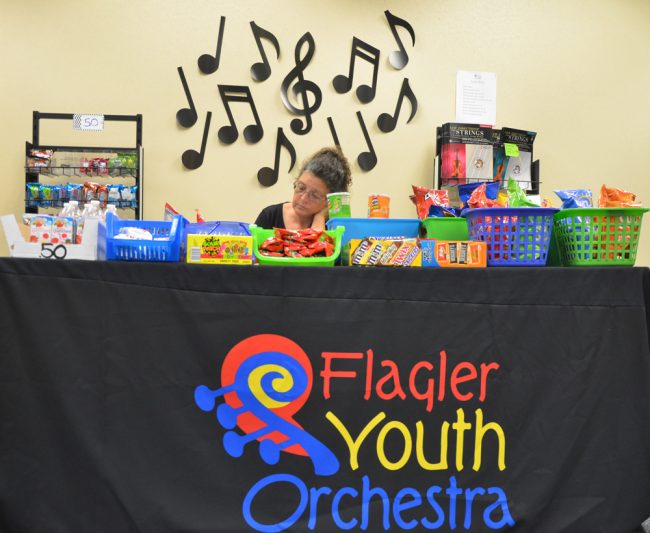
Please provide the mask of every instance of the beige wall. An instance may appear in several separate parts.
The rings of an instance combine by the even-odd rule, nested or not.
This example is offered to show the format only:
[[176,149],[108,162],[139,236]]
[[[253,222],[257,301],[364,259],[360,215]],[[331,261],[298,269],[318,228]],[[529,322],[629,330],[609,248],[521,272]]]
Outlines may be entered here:
[[[271,188],[260,187],[255,176],[260,167],[272,164],[277,126],[282,126],[297,149],[299,161],[323,145],[332,144],[326,117],[333,116],[344,150],[353,162],[353,215],[364,216],[368,192],[391,193],[393,217],[415,216],[408,198],[412,184],[431,186],[435,146],[435,126],[453,120],[456,70],[496,71],[498,82],[497,126],[508,126],[538,131],[534,155],[541,160],[543,196],[552,197],[554,188],[589,187],[597,194],[602,182],[636,192],[644,203],[650,206],[650,183],[647,163],[650,140],[650,3],[646,0],[495,0],[414,0],[397,2],[335,0],[140,1],[109,0],[91,4],[77,0],[5,2],[0,7],[0,179],[0,214],[23,212],[24,142],[31,139],[32,111],[72,113],[144,114],[145,179],[144,218],[159,219],[166,200],[188,215],[197,207],[210,219],[251,221],[264,205],[290,198],[291,179],[284,154],[279,182]],[[308,30],[316,40],[316,54],[305,75],[323,89],[323,105],[314,117],[314,130],[301,138],[289,132],[290,116],[278,97],[281,82],[294,65],[294,43]],[[250,146],[241,138],[232,146],[221,146],[215,134],[227,119],[219,99],[217,84],[250,85],[266,132],[261,142]],[[339,96],[331,86],[332,77],[346,71],[353,35],[382,49],[378,94],[372,103],[361,105],[352,92]],[[385,8],[411,22],[418,38],[407,68],[396,72],[387,63],[387,54],[396,47],[383,14]],[[251,20],[276,34],[282,47],[279,63],[268,46],[274,72],[265,83],[252,82],[248,68],[259,56],[248,24]],[[408,77],[420,104],[416,118],[406,126],[404,115],[394,133],[382,134],[374,123],[381,112],[392,111],[403,77]],[[199,123],[187,131],[176,125],[175,112],[186,104],[176,67],[183,66],[199,111]],[[196,171],[185,171],[180,160],[183,150],[199,147],[206,110],[214,112],[204,165]],[[195,63],[199,55],[215,50],[219,16],[227,18],[220,69],[211,76],[201,75]],[[362,110],[380,160],[372,172],[362,172],[355,157],[366,148],[354,112]],[[67,128],[45,129],[42,142],[65,143],[71,134]],[[113,129],[103,134],[87,134],[93,142],[122,144],[122,133]],[[637,264],[650,265],[650,227],[644,232]],[[355,75],[361,80],[370,70],[362,66]],[[8,254],[4,238],[0,239],[0,255]],[[234,111],[243,123],[247,113]]]

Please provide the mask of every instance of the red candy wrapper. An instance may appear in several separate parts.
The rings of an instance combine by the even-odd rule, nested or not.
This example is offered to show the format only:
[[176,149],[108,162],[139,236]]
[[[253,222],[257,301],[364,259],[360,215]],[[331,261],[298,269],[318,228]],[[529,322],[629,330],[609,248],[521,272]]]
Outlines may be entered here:
[[323,231],[312,229],[291,230],[278,228],[274,228],[274,236],[267,239],[260,245],[259,250],[263,255],[279,257],[284,256],[298,258],[302,257],[323,256],[330,257],[334,252],[333,239]]

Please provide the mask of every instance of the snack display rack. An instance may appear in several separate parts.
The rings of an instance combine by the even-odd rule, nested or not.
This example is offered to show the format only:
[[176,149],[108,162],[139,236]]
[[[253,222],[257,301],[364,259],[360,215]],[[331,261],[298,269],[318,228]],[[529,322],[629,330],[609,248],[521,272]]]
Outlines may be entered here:
[[[133,210],[135,219],[140,220],[142,216],[143,190],[142,115],[103,115],[104,122],[133,122],[135,126],[135,145],[125,147],[73,146],[45,145],[40,144],[40,120],[67,120],[72,122],[76,115],[61,113],[44,113],[33,111],[33,123],[32,142],[26,142],[25,157],[25,213],[38,213],[40,208],[60,208],[66,200],[78,198],[59,198],[55,196],[39,195],[30,195],[30,186],[43,185],[65,185],[67,181],[82,183],[86,180],[98,181],[104,184],[128,182],[134,189],[135,193],[126,198],[108,199],[108,203],[112,203],[119,208]],[[90,164],[80,162],[89,154],[104,154],[106,158],[120,154],[123,159],[114,158],[119,164],[95,168]],[[51,158],[39,160],[34,153],[47,153]],[[83,198],[79,205],[83,207]]]

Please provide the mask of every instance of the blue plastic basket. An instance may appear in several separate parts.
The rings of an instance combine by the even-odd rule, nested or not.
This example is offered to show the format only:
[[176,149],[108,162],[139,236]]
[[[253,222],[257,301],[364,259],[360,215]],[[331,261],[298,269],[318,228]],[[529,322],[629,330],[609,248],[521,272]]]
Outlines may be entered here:
[[327,221],[327,229],[332,230],[338,227],[345,227],[345,232],[343,236],[342,245],[345,246],[352,239],[362,239],[366,237],[379,237],[383,238],[396,237],[414,238],[418,237],[420,223],[420,219],[374,218],[334,218]]
[[546,208],[523,207],[521,208],[486,208],[468,209],[462,214],[467,218],[470,240],[487,242],[487,266],[545,266],[547,259],[552,230],[553,218],[558,209]]
[[[183,229],[183,217],[176,214],[171,221],[122,220],[112,213],[107,213],[105,226],[100,223],[100,242],[100,250],[105,243],[105,259],[115,261],[177,262],[180,258],[180,252]],[[119,233],[121,228],[133,227],[149,231],[153,236],[153,240],[142,240],[120,239],[115,238]]]
[[205,221],[207,222],[189,223],[184,226],[184,235],[193,234],[227,235],[240,236],[250,236],[249,225],[248,223],[232,221]]

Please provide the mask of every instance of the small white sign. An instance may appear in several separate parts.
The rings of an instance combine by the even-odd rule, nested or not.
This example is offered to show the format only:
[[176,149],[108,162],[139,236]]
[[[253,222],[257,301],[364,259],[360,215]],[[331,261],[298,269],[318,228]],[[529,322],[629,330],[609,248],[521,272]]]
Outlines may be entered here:
[[456,122],[490,125],[496,125],[496,73],[467,71],[457,71],[456,98]]
[[73,129],[77,130],[88,131],[103,131],[104,127],[104,115],[92,114],[75,114],[73,117]]

